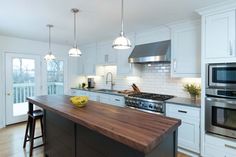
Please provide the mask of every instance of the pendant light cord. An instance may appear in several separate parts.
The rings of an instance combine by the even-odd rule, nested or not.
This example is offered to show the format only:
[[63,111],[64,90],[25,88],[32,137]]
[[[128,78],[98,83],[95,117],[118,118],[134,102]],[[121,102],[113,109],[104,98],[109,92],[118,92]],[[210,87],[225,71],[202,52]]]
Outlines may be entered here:
[[49,54],[51,55],[52,54],[51,47],[51,27],[54,27],[52,25],[48,25],[49,31]]
[[124,34],[124,4],[123,0],[121,0],[121,36],[125,35]]
[[77,48],[77,41],[76,28],[76,21],[77,23],[76,18],[76,14],[78,13],[74,12],[74,47]]

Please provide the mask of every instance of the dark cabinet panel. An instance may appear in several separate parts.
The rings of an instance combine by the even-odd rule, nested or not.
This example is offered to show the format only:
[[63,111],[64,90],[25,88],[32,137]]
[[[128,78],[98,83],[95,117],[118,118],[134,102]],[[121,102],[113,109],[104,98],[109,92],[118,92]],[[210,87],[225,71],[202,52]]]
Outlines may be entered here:
[[57,114],[46,110],[45,115],[45,127],[46,141],[45,152],[48,157],[74,157],[75,155],[75,124],[71,121],[62,117]]

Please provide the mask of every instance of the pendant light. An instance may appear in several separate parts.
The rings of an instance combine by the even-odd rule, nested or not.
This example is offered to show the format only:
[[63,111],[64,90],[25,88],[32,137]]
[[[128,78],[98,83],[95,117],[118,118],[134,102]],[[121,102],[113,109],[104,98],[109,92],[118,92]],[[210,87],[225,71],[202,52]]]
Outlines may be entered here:
[[48,53],[44,58],[46,61],[50,61],[55,60],[55,56],[52,54],[51,45],[51,28],[54,26],[50,24],[47,24],[49,25],[45,25],[48,27],[49,31],[49,42],[48,40],[49,44],[49,48]]
[[121,0],[121,29],[120,36],[116,38],[113,42],[112,48],[113,47],[115,49],[127,49],[131,48],[131,44],[130,40],[126,37],[125,38],[124,29],[124,4],[123,0]]
[[78,9],[75,8],[71,9],[71,10],[74,15],[74,42],[73,49],[72,47],[69,51],[69,56],[74,57],[80,57],[82,54],[79,48],[78,47],[77,42],[76,27],[76,14],[80,11]]

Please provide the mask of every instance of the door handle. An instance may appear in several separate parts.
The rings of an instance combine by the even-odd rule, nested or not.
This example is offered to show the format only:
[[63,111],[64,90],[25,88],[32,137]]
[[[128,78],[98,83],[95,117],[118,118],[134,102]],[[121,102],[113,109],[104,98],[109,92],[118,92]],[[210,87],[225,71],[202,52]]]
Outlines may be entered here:
[[179,110],[178,111],[178,112],[183,113],[187,113],[187,111]]
[[230,40],[229,45],[229,53],[231,57],[233,54],[232,43]]
[[176,72],[177,64],[177,63],[176,59],[172,60],[174,61],[173,64],[173,68],[174,72]]
[[10,93],[6,93],[7,96],[10,96],[12,94]]
[[115,99],[116,101],[120,101],[120,99]]

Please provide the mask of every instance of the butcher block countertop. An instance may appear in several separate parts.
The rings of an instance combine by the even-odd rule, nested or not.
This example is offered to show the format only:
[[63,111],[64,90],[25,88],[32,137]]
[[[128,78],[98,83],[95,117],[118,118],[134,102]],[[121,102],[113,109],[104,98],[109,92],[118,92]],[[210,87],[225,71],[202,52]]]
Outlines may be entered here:
[[180,126],[181,122],[180,120],[169,118],[159,115],[142,112],[127,108],[118,107],[93,101],[89,101],[86,106],[82,108],[78,108],[73,105],[69,100],[70,96],[64,95],[57,96],[42,96],[26,98],[29,102],[44,109],[58,114],[61,116],[92,130],[93,130],[114,140],[124,144],[139,151],[144,152],[145,154],[150,152],[163,140],[167,137],[167,135],[171,134]]

